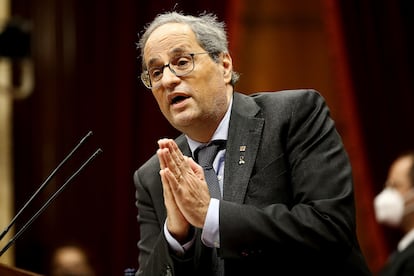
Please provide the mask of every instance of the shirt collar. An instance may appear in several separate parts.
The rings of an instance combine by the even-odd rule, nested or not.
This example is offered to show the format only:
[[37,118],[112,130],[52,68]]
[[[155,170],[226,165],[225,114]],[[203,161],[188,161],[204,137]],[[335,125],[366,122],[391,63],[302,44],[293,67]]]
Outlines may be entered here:
[[[211,141],[216,140],[227,140],[228,134],[228,130],[230,117],[233,99],[231,96],[230,104],[225,114],[218,127],[214,133],[212,137]],[[186,138],[192,153],[193,154],[196,148],[204,144],[193,140],[186,135]]]
[[403,251],[410,243],[414,241],[414,229],[412,229],[406,234],[404,236],[399,242],[397,247],[399,252]]

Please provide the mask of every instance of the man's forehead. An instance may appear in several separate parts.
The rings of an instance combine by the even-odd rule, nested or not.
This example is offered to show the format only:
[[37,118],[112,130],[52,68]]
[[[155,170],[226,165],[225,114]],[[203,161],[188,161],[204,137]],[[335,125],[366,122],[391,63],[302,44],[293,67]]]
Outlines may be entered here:
[[167,39],[179,39],[184,38],[191,39],[191,40],[195,39],[195,35],[193,31],[189,25],[181,23],[167,23],[162,25],[161,25],[154,29],[148,37],[146,44],[153,42],[161,41]]
[[201,47],[198,42],[194,33],[188,25],[180,23],[169,23],[162,25],[154,30],[149,37],[145,45],[144,52],[144,57],[147,61],[148,65],[166,57],[170,57],[170,58],[179,54],[186,53],[189,51],[194,51],[196,47]]

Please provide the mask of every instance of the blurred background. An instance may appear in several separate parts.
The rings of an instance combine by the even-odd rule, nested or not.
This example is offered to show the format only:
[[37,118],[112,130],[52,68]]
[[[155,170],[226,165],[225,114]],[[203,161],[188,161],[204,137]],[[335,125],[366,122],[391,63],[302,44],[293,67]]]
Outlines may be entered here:
[[[34,213],[99,146],[103,151],[38,218],[1,258],[0,262],[42,274],[47,274],[52,249],[64,243],[76,242],[88,248],[99,275],[122,275],[125,268],[137,268],[139,229],[136,221],[135,192],[132,179],[133,172],[155,152],[160,137],[174,137],[178,134],[162,116],[152,95],[139,80],[140,64],[136,43],[143,28],[158,13],[174,9],[197,15],[205,11],[214,13],[226,23],[235,70],[242,74],[236,90],[247,94],[259,91],[272,91],[295,88],[315,88],[325,97],[350,156],[354,171],[358,237],[369,266],[373,272],[378,271],[400,238],[400,233],[380,226],[375,222],[372,204],[374,196],[383,188],[389,165],[398,153],[414,147],[414,74],[413,39],[414,17],[413,2],[409,0],[253,0],[168,1],[114,0],[0,0],[0,231],[4,228],[46,178],[89,130],[94,133],[18,220],[8,237],[17,232]],[[5,238],[0,243],[2,248],[9,238]]]

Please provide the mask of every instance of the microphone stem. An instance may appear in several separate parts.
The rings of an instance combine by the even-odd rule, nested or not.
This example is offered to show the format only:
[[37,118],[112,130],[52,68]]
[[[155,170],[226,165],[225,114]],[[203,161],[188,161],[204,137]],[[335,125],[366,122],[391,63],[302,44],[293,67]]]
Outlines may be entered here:
[[44,188],[60,168],[60,167],[64,165],[67,161],[77,150],[84,142],[88,137],[92,135],[92,131],[89,131],[87,134],[77,145],[61,162],[52,172],[37,190],[25,204],[18,212],[14,217],[10,223],[3,231],[0,235],[0,239],[1,241],[4,237],[9,231],[14,224],[17,219],[21,214],[33,200]]
[[82,171],[85,166],[93,160],[96,156],[102,152],[100,148],[94,152],[79,168],[75,173],[71,175],[61,187],[49,198],[46,202],[35,214],[16,234],[3,248],[0,252],[0,258],[8,249],[21,235],[33,222],[53,201],[68,185],[74,177],[75,177]]

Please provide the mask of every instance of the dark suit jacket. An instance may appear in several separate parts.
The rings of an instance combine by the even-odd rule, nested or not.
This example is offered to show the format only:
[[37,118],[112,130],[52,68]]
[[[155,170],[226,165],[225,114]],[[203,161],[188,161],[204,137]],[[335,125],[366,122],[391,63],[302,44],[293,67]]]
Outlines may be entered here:
[[[350,163],[323,98],[315,90],[294,90],[259,94],[248,96],[234,92],[225,159],[224,182],[224,194],[220,204],[219,218],[221,247],[218,253],[224,259],[226,276],[235,275],[370,275],[360,250],[356,236],[353,187]],[[158,157],[154,156],[136,171],[134,178],[137,193],[138,221],[140,225],[139,256],[139,275],[211,275],[211,249],[204,246],[200,240],[201,229],[196,229],[196,239],[194,247],[184,256],[176,256],[169,248],[163,233],[166,212],[163,200],[162,186],[159,175]],[[185,136],[181,135],[176,140],[184,154],[191,155]],[[241,155],[245,163],[239,164]],[[239,149],[245,145],[245,152]]]
[[414,242],[411,242],[409,246],[402,251],[394,253],[390,258],[384,268],[380,271],[379,276],[410,276],[414,275]]

